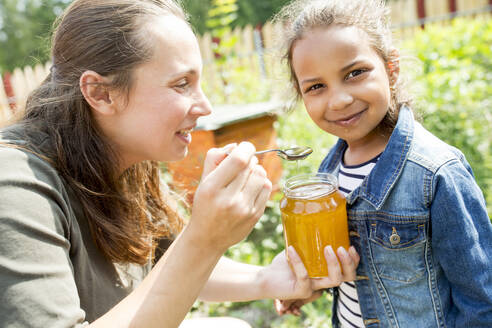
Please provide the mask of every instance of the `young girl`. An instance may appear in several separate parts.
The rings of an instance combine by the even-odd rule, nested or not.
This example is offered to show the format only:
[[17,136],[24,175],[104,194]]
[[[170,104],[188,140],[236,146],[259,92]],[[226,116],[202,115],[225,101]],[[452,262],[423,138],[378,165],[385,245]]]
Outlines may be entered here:
[[[291,252],[293,273],[282,252],[267,268],[233,262],[221,257],[227,248],[245,237],[263,213],[271,188],[265,172],[257,163],[252,144],[246,143],[208,151],[200,185],[196,193],[189,223],[185,225],[176,210],[169,192],[159,177],[159,161],[176,161],[185,157],[191,138],[190,133],[199,117],[210,114],[210,104],[200,88],[202,64],[198,44],[181,8],[173,0],[75,0],[60,18],[53,38],[51,75],[30,95],[24,115],[17,123],[0,130],[0,327],[177,327],[197,297],[213,301],[234,301],[264,298],[304,298],[312,295],[312,284],[298,256]],[[344,261],[343,271],[355,274],[356,261]],[[220,323],[208,320],[199,327],[218,327]],[[318,288],[333,286],[342,280],[333,282],[313,285]],[[237,321],[223,323],[229,327],[236,327]]]
[[[380,0],[336,0],[308,1],[302,0],[285,7],[279,17],[287,22],[285,57],[290,68],[292,83],[313,121],[326,132],[338,136],[339,140],[321,163],[319,171],[332,173],[338,176],[341,190],[346,194],[351,244],[355,247],[361,258],[355,281],[344,283],[334,290],[333,326],[341,327],[492,327],[492,229],[482,194],[475,181],[471,168],[460,151],[438,139],[415,121],[408,102],[404,99],[399,80],[399,54],[392,45],[387,9]],[[278,309],[282,312],[295,312],[304,301],[281,303]]]

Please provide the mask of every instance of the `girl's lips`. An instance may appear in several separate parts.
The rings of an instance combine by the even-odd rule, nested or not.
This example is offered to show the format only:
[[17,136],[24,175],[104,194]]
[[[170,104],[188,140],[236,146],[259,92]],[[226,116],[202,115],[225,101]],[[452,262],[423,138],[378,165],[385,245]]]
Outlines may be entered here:
[[329,121],[331,122],[338,125],[345,126],[343,127],[349,126],[354,124],[359,120],[362,115],[367,109],[367,108],[358,113],[342,119],[333,121]]

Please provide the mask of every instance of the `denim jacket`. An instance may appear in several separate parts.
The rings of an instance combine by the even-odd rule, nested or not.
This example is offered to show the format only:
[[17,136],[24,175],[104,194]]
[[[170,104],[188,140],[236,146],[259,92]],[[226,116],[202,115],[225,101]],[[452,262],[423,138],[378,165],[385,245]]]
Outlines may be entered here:
[[[432,327],[492,327],[492,226],[486,210],[484,198],[462,153],[435,137],[414,120],[412,113],[408,108],[402,108],[395,128],[386,147],[377,164],[359,187],[347,196],[347,206],[350,241],[361,257],[357,272],[356,286],[365,327],[419,328]],[[345,141],[339,140],[320,165],[320,172],[329,172],[337,175],[341,158],[347,146]],[[339,327],[336,312],[337,289],[334,294],[333,327]]]

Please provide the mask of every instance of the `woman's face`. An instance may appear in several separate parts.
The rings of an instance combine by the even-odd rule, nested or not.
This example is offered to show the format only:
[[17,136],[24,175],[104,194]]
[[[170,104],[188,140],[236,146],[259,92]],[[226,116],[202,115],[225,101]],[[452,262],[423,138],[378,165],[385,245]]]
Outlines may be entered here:
[[151,42],[155,42],[153,58],[136,68],[133,74],[134,82],[127,101],[125,96],[118,97],[116,101],[117,112],[108,128],[110,139],[114,142],[123,161],[122,165],[126,168],[138,162],[146,160],[165,161],[175,161],[185,158],[191,139],[190,131],[196,126],[198,117],[211,114],[211,106],[201,89],[200,82],[202,63],[199,47],[195,36],[187,24],[180,19],[173,16],[166,16],[149,23],[148,32],[143,37],[150,37]]

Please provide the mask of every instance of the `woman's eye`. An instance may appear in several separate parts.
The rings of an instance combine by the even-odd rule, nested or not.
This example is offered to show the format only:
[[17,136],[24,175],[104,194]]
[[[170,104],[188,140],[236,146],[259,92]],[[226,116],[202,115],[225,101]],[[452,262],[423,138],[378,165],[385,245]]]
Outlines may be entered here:
[[353,78],[367,71],[366,69],[357,69],[352,71],[346,76],[346,80],[352,78]]
[[315,84],[309,87],[305,90],[305,93],[319,89],[323,87],[323,84],[317,83],[319,84]]
[[189,81],[186,79],[184,79],[179,81],[175,84],[176,89],[177,88],[183,89],[185,88],[189,85]]

